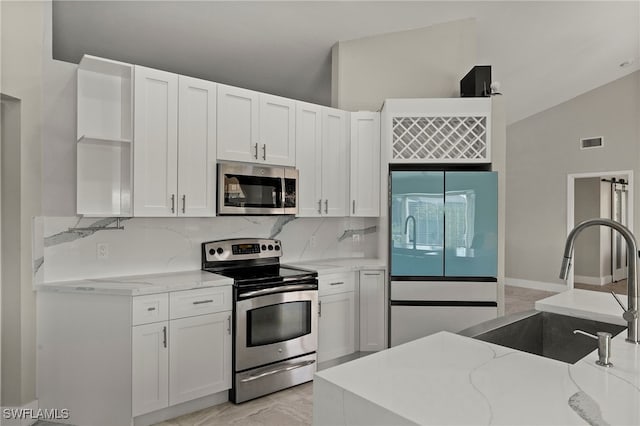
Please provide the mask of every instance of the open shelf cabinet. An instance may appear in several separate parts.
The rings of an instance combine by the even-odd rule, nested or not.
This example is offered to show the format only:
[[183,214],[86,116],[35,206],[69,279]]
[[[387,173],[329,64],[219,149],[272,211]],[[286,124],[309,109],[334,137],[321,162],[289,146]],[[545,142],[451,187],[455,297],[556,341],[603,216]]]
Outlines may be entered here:
[[77,213],[89,216],[132,216],[131,190],[132,184],[133,93],[133,65],[88,55],[84,55],[78,67],[77,82]]

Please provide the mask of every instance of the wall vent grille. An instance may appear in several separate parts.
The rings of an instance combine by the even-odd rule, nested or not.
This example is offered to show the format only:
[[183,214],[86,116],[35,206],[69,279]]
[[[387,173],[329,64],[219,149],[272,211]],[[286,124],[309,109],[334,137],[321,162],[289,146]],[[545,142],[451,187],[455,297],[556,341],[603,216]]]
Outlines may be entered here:
[[603,146],[603,138],[601,137],[593,137],[591,138],[584,138],[580,139],[580,148],[583,149],[599,148]]
[[394,117],[392,123],[392,159],[397,160],[460,160],[464,159],[479,160],[488,158],[487,116],[460,116],[446,117],[440,116],[428,117],[422,116],[420,117]]

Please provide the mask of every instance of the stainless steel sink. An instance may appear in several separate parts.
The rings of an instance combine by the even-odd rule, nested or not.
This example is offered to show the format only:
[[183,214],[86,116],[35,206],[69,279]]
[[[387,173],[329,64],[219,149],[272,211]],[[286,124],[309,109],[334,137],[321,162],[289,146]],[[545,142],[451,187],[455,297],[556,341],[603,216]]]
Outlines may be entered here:
[[579,329],[594,334],[599,331],[608,332],[615,336],[627,328],[623,326],[546,312],[531,310],[497,318],[463,330],[459,334],[469,337],[545,357],[573,364],[593,351],[597,349],[598,341],[579,335],[574,335],[572,330]]

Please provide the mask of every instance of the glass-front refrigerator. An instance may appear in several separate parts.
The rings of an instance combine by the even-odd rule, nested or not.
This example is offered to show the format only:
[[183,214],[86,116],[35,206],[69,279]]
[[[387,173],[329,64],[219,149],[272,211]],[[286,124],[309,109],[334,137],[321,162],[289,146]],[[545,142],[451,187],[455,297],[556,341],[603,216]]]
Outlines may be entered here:
[[394,345],[441,330],[458,331],[474,324],[497,316],[497,266],[498,226],[497,173],[483,170],[392,170],[390,174],[390,223],[389,229],[391,290],[390,295],[391,312],[390,343]]

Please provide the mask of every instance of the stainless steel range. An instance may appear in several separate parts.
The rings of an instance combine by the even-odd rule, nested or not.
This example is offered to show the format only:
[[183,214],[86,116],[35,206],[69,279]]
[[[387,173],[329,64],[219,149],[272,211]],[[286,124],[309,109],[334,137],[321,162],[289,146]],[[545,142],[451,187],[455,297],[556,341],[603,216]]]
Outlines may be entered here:
[[236,404],[282,389],[312,380],[316,367],[318,316],[318,289],[317,272],[279,264],[279,259],[282,254],[281,241],[273,239],[232,239],[202,243],[202,269],[229,277],[234,279],[233,298],[233,381],[229,399]]

